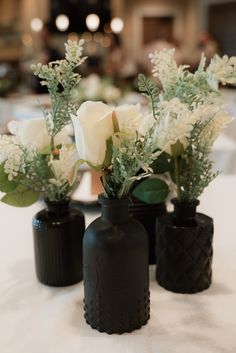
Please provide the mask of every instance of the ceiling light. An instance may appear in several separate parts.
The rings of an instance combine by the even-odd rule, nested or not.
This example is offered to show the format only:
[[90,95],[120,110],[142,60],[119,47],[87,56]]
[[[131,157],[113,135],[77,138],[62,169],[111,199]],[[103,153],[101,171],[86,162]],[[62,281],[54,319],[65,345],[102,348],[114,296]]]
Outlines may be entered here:
[[62,32],[66,31],[68,29],[70,22],[68,16],[64,15],[65,14],[61,14],[56,17],[56,21],[55,21],[57,29]]
[[90,31],[95,32],[98,28],[100,23],[100,19],[98,15],[94,14],[89,14],[86,18],[86,25],[87,27]]
[[121,18],[117,17],[116,17],[112,19],[111,24],[111,28],[114,33],[119,33],[123,30],[124,24],[123,20]]
[[43,26],[43,21],[39,18],[33,18],[30,23],[31,28],[34,32],[38,32],[42,30]]

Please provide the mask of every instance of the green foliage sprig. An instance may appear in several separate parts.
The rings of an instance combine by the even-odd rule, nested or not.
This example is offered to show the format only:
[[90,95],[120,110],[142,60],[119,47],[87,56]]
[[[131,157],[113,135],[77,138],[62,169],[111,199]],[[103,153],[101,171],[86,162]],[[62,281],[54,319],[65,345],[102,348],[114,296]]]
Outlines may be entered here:
[[62,129],[66,125],[70,122],[70,114],[75,113],[78,108],[78,102],[77,105],[73,97],[73,91],[79,84],[81,76],[74,70],[85,61],[86,57],[82,57],[83,48],[82,46],[84,41],[80,39],[79,43],[69,40],[65,45],[66,49],[65,59],[51,62],[47,65],[41,65],[43,64],[32,65],[32,69],[35,75],[42,79],[41,84],[47,86],[51,101],[52,108],[49,110],[43,108],[44,115],[46,120],[48,132],[52,139],[52,145],[53,143],[53,139]]
[[143,75],[139,75],[139,86],[140,92],[147,96],[151,102],[152,114],[158,125],[156,137],[159,148],[164,149],[165,153],[158,157],[159,161],[154,164],[154,168],[157,172],[168,171],[176,185],[178,199],[191,201],[199,197],[205,188],[218,174],[212,171],[213,163],[210,158],[210,153],[213,142],[219,134],[220,130],[230,122],[230,118],[224,107],[224,101],[219,90],[219,84],[236,84],[236,57],[223,56],[222,58],[217,55],[212,59],[208,67],[206,67],[206,59],[203,54],[198,69],[192,74],[188,69],[188,65],[178,66],[174,59],[174,49],[166,49],[149,55],[153,66],[153,75],[159,79],[161,86],[160,92],[154,83]]
[[[135,181],[147,176],[150,174],[151,170],[150,166],[156,158],[157,154],[154,153],[151,141],[151,135],[147,134],[144,139],[136,138],[136,140],[127,138],[125,134],[119,133],[113,136],[112,155],[110,166],[113,168],[109,167],[103,170],[103,177],[102,181],[105,192],[105,196],[109,198],[121,198],[127,196],[131,187]],[[143,173],[138,174],[142,169]]]
[[209,146],[206,141],[202,141],[201,137],[201,133],[206,124],[202,122],[197,122],[192,130],[188,145],[183,154],[179,157],[177,157],[179,178],[178,183],[179,194],[178,199],[190,201],[197,199],[201,195],[203,191],[209,184],[220,172],[212,172],[213,163],[209,156],[211,152]]
[[146,78],[146,76],[142,74],[139,74],[138,77],[138,85],[140,92],[150,100],[151,107],[154,119],[157,120],[158,118],[158,108],[159,100],[158,93],[159,95],[159,90],[155,83],[151,80]]

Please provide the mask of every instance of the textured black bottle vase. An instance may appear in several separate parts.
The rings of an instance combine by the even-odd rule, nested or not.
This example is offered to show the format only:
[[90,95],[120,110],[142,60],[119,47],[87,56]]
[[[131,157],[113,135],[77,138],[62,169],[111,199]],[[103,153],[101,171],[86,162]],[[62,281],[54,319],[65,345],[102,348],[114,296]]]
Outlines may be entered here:
[[213,250],[212,246],[213,236],[213,220],[209,217],[200,213],[196,213],[196,208],[199,203],[198,200],[191,203],[185,202],[180,202],[176,199],[172,200],[174,206],[174,212],[160,217],[157,222],[156,259],[157,257],[156,278],[158,283],[166,289],[174,292],[183,293],[195,293],[206,289],[210,286],[212,279],[212,260]]
[[156,249],[156,218],[167,213],[165,203],[153,204],[149,204],[142,202],[135,202],[130,204],[130,214],[134,217],[143,225],[146,230],[148,235],[149,245],[149,264],[155,264],[156,262],[156,257],[155,253]]
[[102,332],[113,333],[119,333],[130,332],[138,328],[147,323],[150,315],[149,281],[148,258],[148,241],[147,234],[143,226],[136,220],[129,215],[129,202],[127,199],[117,200],[110,200],[99,196],[99,201],[102,207],[102,213],[101,217],[95,220],[86,230],[83,243],[84,261],[84,299],[85,319],[90,326]]
[[47,285],[54,286],[66,286],[74,284],[82,280],[83,276],[83,271],[82,266],[83,262],[82,255],[82,246],[85,227],[84,215],[80,210],[70,207],[70,200],[63,200],[65,201],[53,202],[46,201],[47,208],[37,213],[33,219],[33,226],[34,244],[35,258],[36,274],[39,281]]

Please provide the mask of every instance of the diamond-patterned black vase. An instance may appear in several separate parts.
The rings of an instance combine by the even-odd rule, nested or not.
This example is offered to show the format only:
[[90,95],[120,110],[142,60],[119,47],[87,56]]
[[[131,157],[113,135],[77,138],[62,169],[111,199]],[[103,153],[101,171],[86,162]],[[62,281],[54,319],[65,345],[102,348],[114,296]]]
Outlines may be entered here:
[[213,220],[209,217],[200,213],[196,213],[196,206],[200,203],[197,201],[190,203],[182,203],[175,199],[171,201],[174,203],[174,212],[160,217],[157,221],[157,230],[156,253],[157,262],[156,273],[157,282],[166,289],[174,292],[183,293],[195,293],[206,289],[210,286],[212,278],[212,259],[213,251],[212,247],[213,235]]

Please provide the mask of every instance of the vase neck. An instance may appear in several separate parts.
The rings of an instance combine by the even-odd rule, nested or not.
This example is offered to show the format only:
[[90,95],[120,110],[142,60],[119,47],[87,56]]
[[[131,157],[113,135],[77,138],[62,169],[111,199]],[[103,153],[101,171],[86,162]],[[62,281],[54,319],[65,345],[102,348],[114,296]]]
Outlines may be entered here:
[[171,202],[174,206],[174,210],[173,211],[172,216],[175,222],[185,226],[189,225],[193,225],[195,223],[196,215],[196,209],[199,204],[199,200],[187,201],[180,201],[176,198],[171,200]]
[[47,211],[51,214],[57,215],[61,215],[65,214],[69,212],[70,198],[66,198],[68,199],[57,201],[50,201],[47,199],[45,199],[45,202],[47,207]]
[[108,221],[114,224],[124,223],[128,222],[130,218],[129,209],[129,201],[127,198],[123,199],[109,199],[105,198],[101,195],[99,195],[98,201],[101,205],[101,218],[106,221]]

